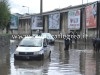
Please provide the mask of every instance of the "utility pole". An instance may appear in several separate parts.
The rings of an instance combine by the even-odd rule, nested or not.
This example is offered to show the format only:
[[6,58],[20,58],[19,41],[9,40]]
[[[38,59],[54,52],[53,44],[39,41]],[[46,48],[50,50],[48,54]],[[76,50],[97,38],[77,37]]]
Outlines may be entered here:
[[40,13],[42,16],[42,10],[43,4],[42,6],[43,2],[44,1],[40,0]]
[[82,6],[83,4],[83,0],[82,1]]
[[87,4],[88,2],[88,0],[87,0]]
[[42,11],[43,13],[43,0],[40,0],[40,15],[42,19],[42,22],[41,23],[43,27],[43,33],[44,31],[43,20]]

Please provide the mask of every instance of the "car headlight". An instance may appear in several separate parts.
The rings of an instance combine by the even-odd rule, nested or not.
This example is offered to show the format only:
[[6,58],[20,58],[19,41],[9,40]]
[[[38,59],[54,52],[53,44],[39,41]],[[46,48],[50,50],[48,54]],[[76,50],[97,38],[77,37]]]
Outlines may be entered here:
[[18,50],[17,52],[16,50],[14,54],[19,54]]

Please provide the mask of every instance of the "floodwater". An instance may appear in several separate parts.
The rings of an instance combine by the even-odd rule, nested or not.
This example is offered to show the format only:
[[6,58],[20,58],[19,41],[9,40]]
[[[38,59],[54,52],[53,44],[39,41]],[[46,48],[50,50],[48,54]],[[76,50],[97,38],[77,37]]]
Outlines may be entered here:
[[53,46],[51,46],[51,50],[52,50],[51,54],[51,58],[49,59],[50,58],[43,60],[30,60],[32,61],[24,60],[17,60],[15,61],[13,57],[13,54],[15,50],[16,46],[17,43],[13,41],[12,42],[10,45],[10,48],[2,47],[0,49],[0,75],[100,75],[100,52],[96,52],[92,50],[92,46],[91,49],[85,49],[82,47],[83,48],[79,48],[82,46],[80,46],[76,48],[70,48],[69,51],[65,51],[64,48],[64,44],[60,42],[61,43],[55,43],[55,45]]

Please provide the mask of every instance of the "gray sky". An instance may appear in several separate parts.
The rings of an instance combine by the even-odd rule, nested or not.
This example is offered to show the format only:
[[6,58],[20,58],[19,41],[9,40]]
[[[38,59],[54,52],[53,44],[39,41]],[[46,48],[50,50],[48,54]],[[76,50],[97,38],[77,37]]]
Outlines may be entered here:
[[[9,0],[10,8],[11,9],[11,13],[20,13],[21,14],[28,13],[28,7],[29,9],[29,13],[39,13],[40,11],[40,0]],[[63,8],[67,7],[71,5],[73,6],[82,4],[82,0],[43,0],[43,12],[49,11],[59,8]],[[83,0],[83,4],[89,2],[87,3],[91,2],[98,1],[96,0]],[[22,6],[26,6],[27,7],[22,7]]]

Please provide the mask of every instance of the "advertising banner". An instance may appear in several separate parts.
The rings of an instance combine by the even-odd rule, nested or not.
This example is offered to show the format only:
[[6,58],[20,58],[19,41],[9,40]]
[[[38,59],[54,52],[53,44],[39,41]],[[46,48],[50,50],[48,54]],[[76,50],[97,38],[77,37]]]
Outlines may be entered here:
[[33,16],[32,17],[32,22],[31,20],[32,24],[31,30],[32,28],[32,30],[37,29],[43,29],[43,25],[42,16],[40,15],[35,15]]
[[97,24],[96,20],[97,22],[97,4],[95,3],[93,4],[92,4],[88,6],[85,8],[86,12],[86,27],[89,28],[96,28]]
[[19,25],[18,21],[19,23],[18,18],[18,17],[14,15],[11,15],[11,20],[10,29],[18,29],[18,23]]
[[80,10],[71,10],[73,11],[69,11],[68,14],[68,28],[71,30],[76,30],[80,29]]
[[49,15],[49,21],[48,19],[49,23],[49,27],[48,25],[49,29],[60,29],[60,13],[53,13]]

